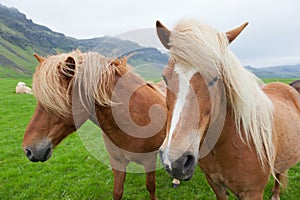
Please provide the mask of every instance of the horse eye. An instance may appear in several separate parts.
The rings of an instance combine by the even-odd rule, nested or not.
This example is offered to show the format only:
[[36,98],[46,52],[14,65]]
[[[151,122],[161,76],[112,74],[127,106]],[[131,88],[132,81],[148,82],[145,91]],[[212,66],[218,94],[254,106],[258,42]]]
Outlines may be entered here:
[[166,76],[162,75],[162,77],[164,81],[166,84],[167,85],[168,84]]

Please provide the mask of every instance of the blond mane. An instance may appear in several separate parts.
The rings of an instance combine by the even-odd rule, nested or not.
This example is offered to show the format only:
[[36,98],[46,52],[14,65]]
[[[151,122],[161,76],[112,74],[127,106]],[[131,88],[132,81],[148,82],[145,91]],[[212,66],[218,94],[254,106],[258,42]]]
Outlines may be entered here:
[[[103,106],[107,106],[111,104],[111,95],[115,82],[115,76],[117,73],[120,77],[130,69],[126,62],[126,58],[122,59],[116,59],[106,58],[99,54],[94,52],[82,53],[79,51],[74,51],[70,53],[51,56],[49,57],[37,67],[36,71],[33,77],[33,83],[32,85],[34,93],[38,101],[47,109],[54,112],[63,117],[67,117],[72,115],[72,93],[76,90],[80,100],[84,102],[84,106],[87,107],[89,103],[96,103]],[[75,63],[67,63],[70,57]]]
[[258,78],[244,68],[228,47],[228,41],[225,34],[221,33],[207,25],[194,20],[185,20],[180,22],[171,33],[170,40],[170,59],[178,63],[183,68],[196,68],[207,81],[217,76],[221,77],[225,86],[228,101],[231,105],[235,118],[235,123],[241,139],[249,144],[253,144],[256,150],[259,159],[263,167],[267,164],[270,168],[274,176],[274,149],[272,139],[273,110],[273,105],[271,101],[261,89],[258,82]]

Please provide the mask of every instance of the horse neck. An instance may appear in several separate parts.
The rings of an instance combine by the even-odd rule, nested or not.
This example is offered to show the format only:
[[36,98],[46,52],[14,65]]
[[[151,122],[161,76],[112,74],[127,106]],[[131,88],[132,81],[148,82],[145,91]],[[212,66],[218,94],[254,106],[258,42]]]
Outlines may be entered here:
[[147,126],[151,121],[149,114],[150,107],[155,104],[159,104],[165,108],[165,100],[164,96],[157,91],[150,85],[144,82],[139,76],[132,72],[128,72],[122,76],[116,77],[116,81],[113,90],[110,95],[112,103],[111,105],[101,105],[97,104],[95,107],[96,115],[89,117],[93,122],[99,126],[112,142],[118,145],[135,137],[126,134],[129,132],[125,130],[121,127],[125,125],[131,126],[133,122],[133,124],[137,124],[139,126]]

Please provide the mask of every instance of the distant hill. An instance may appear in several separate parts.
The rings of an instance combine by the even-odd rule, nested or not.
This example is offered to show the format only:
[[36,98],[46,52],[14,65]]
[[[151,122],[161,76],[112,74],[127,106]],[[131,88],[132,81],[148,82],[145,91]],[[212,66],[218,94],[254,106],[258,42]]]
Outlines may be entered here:
[[249,66],[244,67],[253,73],[257,76],[261,78],[300,78],[300,64],[296,64],[298,65],[292,65],[276,66],[261,68],[256,68]]
[[71,51],[79,48],[82,51],[96,51],[105,56],[119,56],[132,54],[133,56],[129,60],[129,64],[136,65],[140,65],[151,62],[151,63],[166,64],[168,59],[167,55],[162,53],[154,48],[147,48],[140,46],[132,41],[124,40],[107,36],[97,38],[81,40],[63,35],[65,34],[55,32],[44,26],[36,24],[31,20],[14,8],[8,8],[0,4],[0,77],[31,77],[36,68],[37,63],[32,54],[37,53],[43,56]]
[[[31,54],[37,53],[43,56],[71,51],[77,49],[84,51],[96,51],[105,56],[116,57],[130,55],[129,64],[134,66],[138,66],[137,70],[146,78],[150,78],[160,77],[161,71],[167,62],[168,58],[167,54],[162,53],[158,50],[154,48],[145,48],[131,41],[110,37],[108,36],[90,39],[81,40],[63,35],[65,34],[55,32],[44,26],[36,24],[31,20],[14,8],[8,8],[0,4],[0,78],[9,77],[31,77],[35,69],[37,62]],[[245,67],[261,78],[282,77],[300,77],[300,64],[298,65],[261,68],[254,68],[250,66]],[[152,63],[153,69],[149,69],[149,63]]]

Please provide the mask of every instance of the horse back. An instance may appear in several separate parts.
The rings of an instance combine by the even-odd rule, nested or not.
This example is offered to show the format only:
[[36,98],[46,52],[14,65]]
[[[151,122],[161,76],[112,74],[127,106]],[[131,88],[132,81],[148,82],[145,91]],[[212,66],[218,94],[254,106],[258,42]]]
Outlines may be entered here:
[[286,84],[280,83],[270,83],[263,87],[263,90],[271,100],[274,106],[273,131],[273,136],[275,151],[276,151],[275,158],[275,169],[282,173],[297,163],[300,159],[300,99],[300,94],[292,87]]

